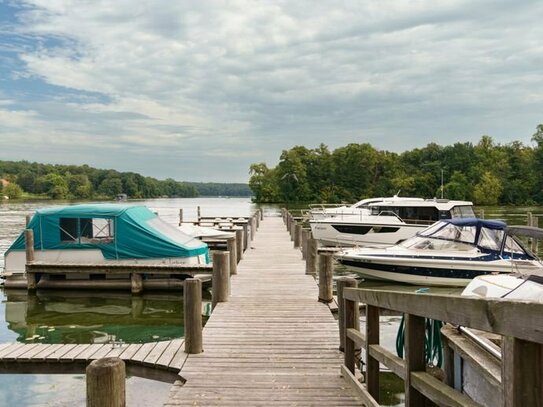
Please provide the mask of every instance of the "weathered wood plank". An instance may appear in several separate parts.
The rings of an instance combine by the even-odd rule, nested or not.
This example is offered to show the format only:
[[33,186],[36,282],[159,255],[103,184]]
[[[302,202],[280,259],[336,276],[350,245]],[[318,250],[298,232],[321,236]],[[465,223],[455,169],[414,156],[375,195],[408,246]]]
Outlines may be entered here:
[[368,304],[411,314],[464,326],[539,343],[543,343],[543,303],[528,302],[502,299],[484,299],[451,295],[431,294],[427,293],[423,294],[390,291],[348,288],[344,289],[344,297],[353,300],[364,302]]

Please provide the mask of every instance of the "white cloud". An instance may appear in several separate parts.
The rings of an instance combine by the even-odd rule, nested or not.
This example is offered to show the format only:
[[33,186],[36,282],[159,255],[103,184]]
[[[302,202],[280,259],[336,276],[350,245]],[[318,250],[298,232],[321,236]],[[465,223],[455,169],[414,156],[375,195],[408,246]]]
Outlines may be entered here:
[[[543,77],[539,74],[543,61],[543,27],[537,18],[543,10],[541,3],[528,1],[384,1],[331,3],[300,1],[296,2],[208,1],[203,2],[34,0],[25,2],[15,34],[32,39],[34,47],[23,47],[18,55],[25,64],[25,74],[77,94],[33,103],[19,111],[2,111],[11,122],[11,131],[29,138],[45,133],[51,134],[52,143],[65,143],[63,147],[91,164],[143,171],[151,167],[154,176],[245,181],[250,162],[275,162],[281,150],[300,143],[312,147],[322,142],[334,147],[350,142],[370,142],[378,147],[398,151],[436,141],[444,144],[478,138],[486,132],[502,142],[520,138],[527,142],[534,127],[543,120]],[[83,150],[98,142],[113,153],[90,157]],[[147,156],[165,163],[164,167],[141,162]],[[199,153],[200,164],[196,170],[189,167]],[[220,157],[238,157],[221,162]]]

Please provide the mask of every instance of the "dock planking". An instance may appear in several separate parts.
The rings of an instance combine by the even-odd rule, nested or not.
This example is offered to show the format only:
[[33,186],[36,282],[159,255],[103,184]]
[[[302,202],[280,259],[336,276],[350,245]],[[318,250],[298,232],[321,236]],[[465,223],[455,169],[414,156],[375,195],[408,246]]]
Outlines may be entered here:
[[343,356],[338,350],[339,344],[337,323],[327,306],[318,302],[318,288],[313,277],[305,274],[305,268],[300,251],[294,248],[280,218],[269,217],[264,221],[238,267],[238,274],[231,277],[231,295],[227,302],[217,304],[203,331],[203,353],[188,356],[179,373],[185,383],[178,381],[172,388],[167,406],[219,405],[224,406],[252,405],[256,406],[293,405],[360,406],[362,402],[339,374]]
[[9,344],[0,344],[0,373],[84,373],[87,365],[94,360],[107,357],[119,357],[125,361],[129,373],[137,376],[161,380],[172,383],[179,378],[177,374],[187,356],[183,351],[183,339],[142,344],[40,344],[36,343],[32,344],[15,343]]

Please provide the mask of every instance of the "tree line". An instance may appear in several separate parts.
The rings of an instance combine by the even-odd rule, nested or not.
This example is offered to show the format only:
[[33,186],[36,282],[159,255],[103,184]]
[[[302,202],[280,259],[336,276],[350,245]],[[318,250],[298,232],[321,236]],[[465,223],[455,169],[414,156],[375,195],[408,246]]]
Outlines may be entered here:
[[0,178],[5,180],[4,185],[0,182],[0,193],[11,198],[19,198],[29,196],[56,199],[110,199],[119,194],[124,194],[133,199],[164,197],[229,196],[250,196],[251,192],[247,184],[230,184],[208,183],[180,182],[170,178],[163,180],[148,177],[132,172],[121,172],[109,169],[98,169],[85,165],[80,166],[70,165],[56,165],[22,161],[0,161]]
[[313,150],[299,145],[283,151],[276,167],[270,169],[264,162],[250,165],[250,185],[256,202],[324,202],[328,203],[353,202],[366,197],[390,196],[399,192],[402,196],[441,197],[441,180],[443,175],[443,197],[451,199],[470,200],[479,205],[496,205],[543,204],[543,125],[539,124],[532,138],[534,146],[528,146],[518,141],[505,144],[496,143],[490,136],[484,136],[475,144],[468,142],[444,146],[432,143],[423,148],[417,148],[400,154],[376,149],[369,144],[350,144],[331,151],[323,144]]

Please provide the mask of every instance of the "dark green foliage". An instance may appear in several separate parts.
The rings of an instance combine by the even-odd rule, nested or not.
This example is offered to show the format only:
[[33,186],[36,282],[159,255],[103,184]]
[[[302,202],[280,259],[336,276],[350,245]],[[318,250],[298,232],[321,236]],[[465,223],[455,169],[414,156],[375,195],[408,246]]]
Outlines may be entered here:
[[131,172],[120,172],[113,170],[96,169],[88,166],[60,165],[43,164],[24,161],[17,162],[9,161],[0,161],[0,177],[5,179],[21,188],[24,192],[54,199],[78,199],[105,198],[110,199],[121,193],[127,194],[129,198],[153,198],[165,196],[172,197],[221,196],[250,196],[251,192],[247,184],[190,183],[176,181],[170,178],[163,181]]
[[476,204],[524,204],[543,203],[543,125],[538,125],[532,140],[535,146],[526,146],[517,141],[504,145],[496,144],[490,136],[483,136],[477,144],[459,142],[449,146],[441,146],[434,143],[399,154],[378,150],[368,144],[350,144],[330,152],[327,146],[321,144],[317,149],[308,149],[302,146],[296,146],[281,153],[280,160],[276,168],[269,168],[263,163],[251,165],[249,185],[257,202],[352,202],[367,197],[390,196],[399,192],[401,196],[415,196],[429,198],[441,196],[441,173],[444,179],[443,196],[450,199],[471,200]]

